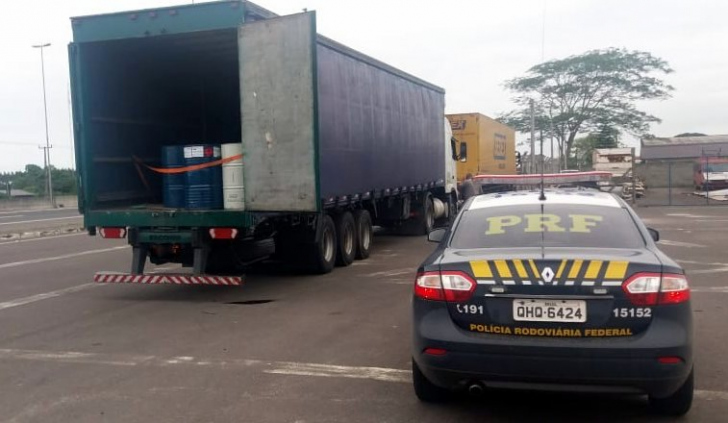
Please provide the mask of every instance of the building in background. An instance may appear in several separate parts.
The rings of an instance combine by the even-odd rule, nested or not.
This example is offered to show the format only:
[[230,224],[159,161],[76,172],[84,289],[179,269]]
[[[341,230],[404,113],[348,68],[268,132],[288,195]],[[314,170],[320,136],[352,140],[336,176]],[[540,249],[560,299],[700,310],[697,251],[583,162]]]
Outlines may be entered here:
[[598,171],[603,171],[612,173],[613,177],[619,177],[626,176],[632,169],[633,149],[628,147],[626,148],[618,148],[596,149],[592,152],[592,160],[593,170]]
[[648,187],[696,187],[695,172],[696,166],[707,161],[719,161],[728,157],[728,135],[706,135],[704,136],[693,136],[662,138],[645,138],[641,140],[640,163],[636,168],[637,175],[641,178]]

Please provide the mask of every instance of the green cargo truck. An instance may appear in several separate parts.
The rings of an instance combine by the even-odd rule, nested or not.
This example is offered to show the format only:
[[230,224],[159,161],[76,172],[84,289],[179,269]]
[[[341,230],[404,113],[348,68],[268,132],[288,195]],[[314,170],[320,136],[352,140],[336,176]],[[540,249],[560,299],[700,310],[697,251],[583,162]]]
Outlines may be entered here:
[[[127,238],[133,249],[131,272],[122,274],[98,273],[97,282],[240,284],[241,267],[274,254],[305,271],[323,273],[369,256],[373,224],[410,234],[424,234],[436,224],[446,224],[456,213],[455,167],[449,126],[444,119],[444,90],[317,34],[313,12],[280,17],[248,1],[222,1],[193,5],[72,18],[73,40],[69,47],[80,207],[88,233],[109,238]],[[240,209],[207,209],[163,206],[162,202],[164,171],[160,158],[162,147],[240,143],[243,157]],[[146,262],[179,263],[192,269],[187,274],[145,275]]]

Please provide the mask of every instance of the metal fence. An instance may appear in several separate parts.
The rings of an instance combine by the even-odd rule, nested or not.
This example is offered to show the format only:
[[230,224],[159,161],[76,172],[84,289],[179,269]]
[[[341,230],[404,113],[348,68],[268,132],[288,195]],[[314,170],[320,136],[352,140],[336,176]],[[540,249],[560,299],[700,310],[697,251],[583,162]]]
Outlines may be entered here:
[[[698,206],[705,205],[709,206],[728,205],[728,155],[712,154],[708,156],[707,152],[703,157],[696,159],[664,160],[643,162],[635,165],[636,178],[634,180],[636,196],[634,203],[638,206]],[[617,188],[622,196],[631,201],[633,191],[631,181],[627,181]]]

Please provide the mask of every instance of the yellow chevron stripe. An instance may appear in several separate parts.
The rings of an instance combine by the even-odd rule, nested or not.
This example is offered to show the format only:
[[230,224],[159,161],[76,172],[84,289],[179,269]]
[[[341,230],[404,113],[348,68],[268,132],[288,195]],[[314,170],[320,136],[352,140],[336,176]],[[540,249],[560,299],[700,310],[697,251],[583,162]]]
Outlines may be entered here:
[[623,279],[626,275],[627,269],[630,262],[622,261],[610,261],[605,274],[605,279],[614,279],[619,280]]
[[592,261],[591,261],[588,267],[584,277],[586,279],[596,279],[603,263],[603,261],[598,260],[594,260]]
[[528,274],[525,267],[524,266],[522,260],[513,260],[518,276],[522,279],[528,279]]
[[540,278],[540,274],[534,260],[531,259],[530,261],[529,259],[529,263],[535,279],[537,280]]
[[573,279],[577,277],[581,268],[583,261],[584,260],[574,260],[571,268],[569,272],[568,277],[569,279]]
[[496,266],[497,271],[500,278],[508,278],[506,279],[512,278],[512,275],[510,270],[505,260],[495,260],[494,262]]
[[567,262],[567,260],[562,260],[559,267],[555,277],[557,278],[555,279],[560,279],[566,266]]
[[489,265],[487,261],[471,261],[470,264],[473,274],[477,278],[492,278],[493,274]]

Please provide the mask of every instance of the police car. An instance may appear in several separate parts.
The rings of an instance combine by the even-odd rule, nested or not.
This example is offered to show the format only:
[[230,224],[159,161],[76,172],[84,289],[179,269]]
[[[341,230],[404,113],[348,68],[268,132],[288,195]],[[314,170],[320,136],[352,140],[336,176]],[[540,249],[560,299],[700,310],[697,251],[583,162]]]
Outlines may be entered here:
[[424,402],[440,401],[456,391],[478,394],[489,388],[535,389],[647,395],[653,409],[664,414],[681,415],[689,411],[693,396],[693,334],[689,284],[682,268],[657,248],[658,232],[647,228],[623,200],[602,191],[584,190],[525,191],[480,195],[467,202],[450,229],[439,229],[429,233],[429,240],[440,244],[419,268],[414,289],[413,308],[413,382],[416,395]]

